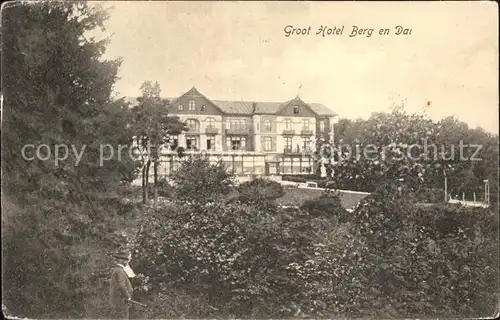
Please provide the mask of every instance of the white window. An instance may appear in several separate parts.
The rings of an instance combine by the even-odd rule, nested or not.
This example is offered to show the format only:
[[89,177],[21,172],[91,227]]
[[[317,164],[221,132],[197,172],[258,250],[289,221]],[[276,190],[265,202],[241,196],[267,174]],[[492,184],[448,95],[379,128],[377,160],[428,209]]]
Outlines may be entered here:
[[269,120],[265,120],[264,123],[264,130],[268,132],[272,131],[271,130],[271,121]]
[[240,130],[245,129],[246,123],[247,122],[243,119],[230,119],[232,120],[228,120],[229,126],[227,126],[233,130]]
[[325,122],[324,121],[320,121],[320,131],[323,132],[325,131]]
[[204,105],[201,106],[201,111],[205,111],[206,110],[206,106]]
[[310,123],[309,119],[303,119],[302,124],[303,122],[303,130],[305,131],[309,131],[310,129]]
[[183,111],[183,106],[184,105],[180,104],[178,106],[178,111]]
[[195,109],[195,102],[194,100],[190,100],[189,103],[189,109],[190,111],[194,111]]
[[228,149],[235,150],[244,150],[246,147],[246,137],[242,137],[234,136],[232,137],[227,137],[226,140],[226,144],[228,148]]
[[311,144],[311,139],[309,138],[302,138],[302,146],[303,150],[308,150]]
[[292,137],[285,137],[284,144],[284,152],[291,152],[292,150]]
[[267,151],[271,151],[272,149],[272,138],[270,137],[265,137],[264,140],[264,150]]
[[207,136],[207,150],[215,150],[215,136]]
[[199,149],[198,148],[198,138],[195,136],[187,136],[186,139],[186,149],[193,150]]
[[186,121],[189,131],[198,131],[199,129],[199,122],[197,120],[193,119],[189,119]]
[[285,130],[292,130],[292,123],[290,119],[285,119],[284,122]]
[[207,128],[215,128],[215,119],[210,117],[211,118],[207,118]]

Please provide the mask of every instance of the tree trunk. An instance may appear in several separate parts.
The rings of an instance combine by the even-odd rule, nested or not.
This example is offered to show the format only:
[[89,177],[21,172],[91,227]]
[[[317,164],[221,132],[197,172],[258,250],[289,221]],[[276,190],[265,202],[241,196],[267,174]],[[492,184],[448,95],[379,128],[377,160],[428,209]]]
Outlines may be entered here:
[[146,166],[143,166],[142,171],[142,198],[143,204],[146,204],[147,202],[147,197],[146,180]]
[[154,171],[154,206],[156,209],[158,194],[157,185],[158,181],[157,172],[158,165],[158,161],[156,159],[153,164],[154,168],[153,167]]
[[146,164],[145,167],[145,174],[146,192],[146,203],[148,202],[149,198],[149,176],[151,161],[152,160],[148,159]]

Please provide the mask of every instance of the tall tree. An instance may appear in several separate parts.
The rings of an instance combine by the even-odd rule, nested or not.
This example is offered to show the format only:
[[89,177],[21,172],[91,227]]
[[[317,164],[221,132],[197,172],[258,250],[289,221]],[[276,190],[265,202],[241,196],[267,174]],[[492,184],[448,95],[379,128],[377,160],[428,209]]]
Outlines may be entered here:
[[422,187],[444,190],[444,181],[446,176],[449,194],[460,195],[465,192],[470,199],[474,193],[482,194],[484,178],[490,181],[492,193],[498,188],[498,136],[490,134],[481,129],[470,129],[468,125],[452,117],[448,117],[436,122],[431,121],[425,112],[421,114],[408,114],[402,106],[398,106],[390,113],[374,113],[368,120],[342,121],[337,134],[345,157],[339,164],[335,179],[341,187],[368,191],[372,191],[389,179],[403,178],[412,180]]
[[136,140],[142,155],[142,174],[143,202],[147,204],[150,166],[153,162],[154,178],[154,198],[155,204],[157,197],[158,171],[161,150],[169,146],[171,136],[176,135],[187,129],[186,125],[176,116],[169,115],[168,108],[169,100],[161,98],[161,88],[157,82],[146,81],[140,87],[142,95],[139,99],[139,104],[132,109],[134,115],[132,126],[136,136]]
[[111,95],[121,60],[105,60],[102,56],[110,39],[97,40],[88,34],[96,28],[103,28],[109,13],[99,6],[80,2],[15,2],[3,7],[2,13],[3,81],[4,97],[2,141],[2,207],[9,206],[7,211],[2,210],[2,236],[4,304],[15,314],[31,317],[84,317],[85,301],[92,293],[91,282],[92,272],[86,270],[94,253],[91,244],[102,240],[107,230],[100,229],[106,222],[106,217],[114,213],[103,208],[99,199],[115,190],[117,185],[134,178],[135,163],[126,150],[117,148],[121,144],[129,145],[131,135],[127,127],[130,115],[123,100],[115,101]]

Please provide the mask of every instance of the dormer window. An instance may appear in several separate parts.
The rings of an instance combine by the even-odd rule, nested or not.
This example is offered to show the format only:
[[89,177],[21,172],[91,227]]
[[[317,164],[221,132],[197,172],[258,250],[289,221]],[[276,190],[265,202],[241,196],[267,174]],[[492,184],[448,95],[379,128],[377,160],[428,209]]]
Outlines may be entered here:
[[190,111],[194,111],[195,109],[195,102],[194,100],[190,100],[189,103],[189,109]]
[[178,106],[178,111],[183,111],[183,106],[184,105],[180,104]]
[[299,107],[297,106],[293,106],[293,113],[294,115],[298,115],[299,113]]

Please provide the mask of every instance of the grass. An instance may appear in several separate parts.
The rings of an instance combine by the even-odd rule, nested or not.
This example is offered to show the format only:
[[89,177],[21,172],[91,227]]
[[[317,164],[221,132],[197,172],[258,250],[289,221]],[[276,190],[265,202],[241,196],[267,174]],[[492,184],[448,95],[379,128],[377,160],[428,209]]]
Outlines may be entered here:
[[[297,188],[285,188],[285,195],[278,199],[278,203],[285,206],[299,206],[305,201],[314,199],[320,197],[323,192],[322,190],[311,189]],[[340,192],[340,199],[343,205],[347,210],[353,207],[368,195],[348,192]]]

